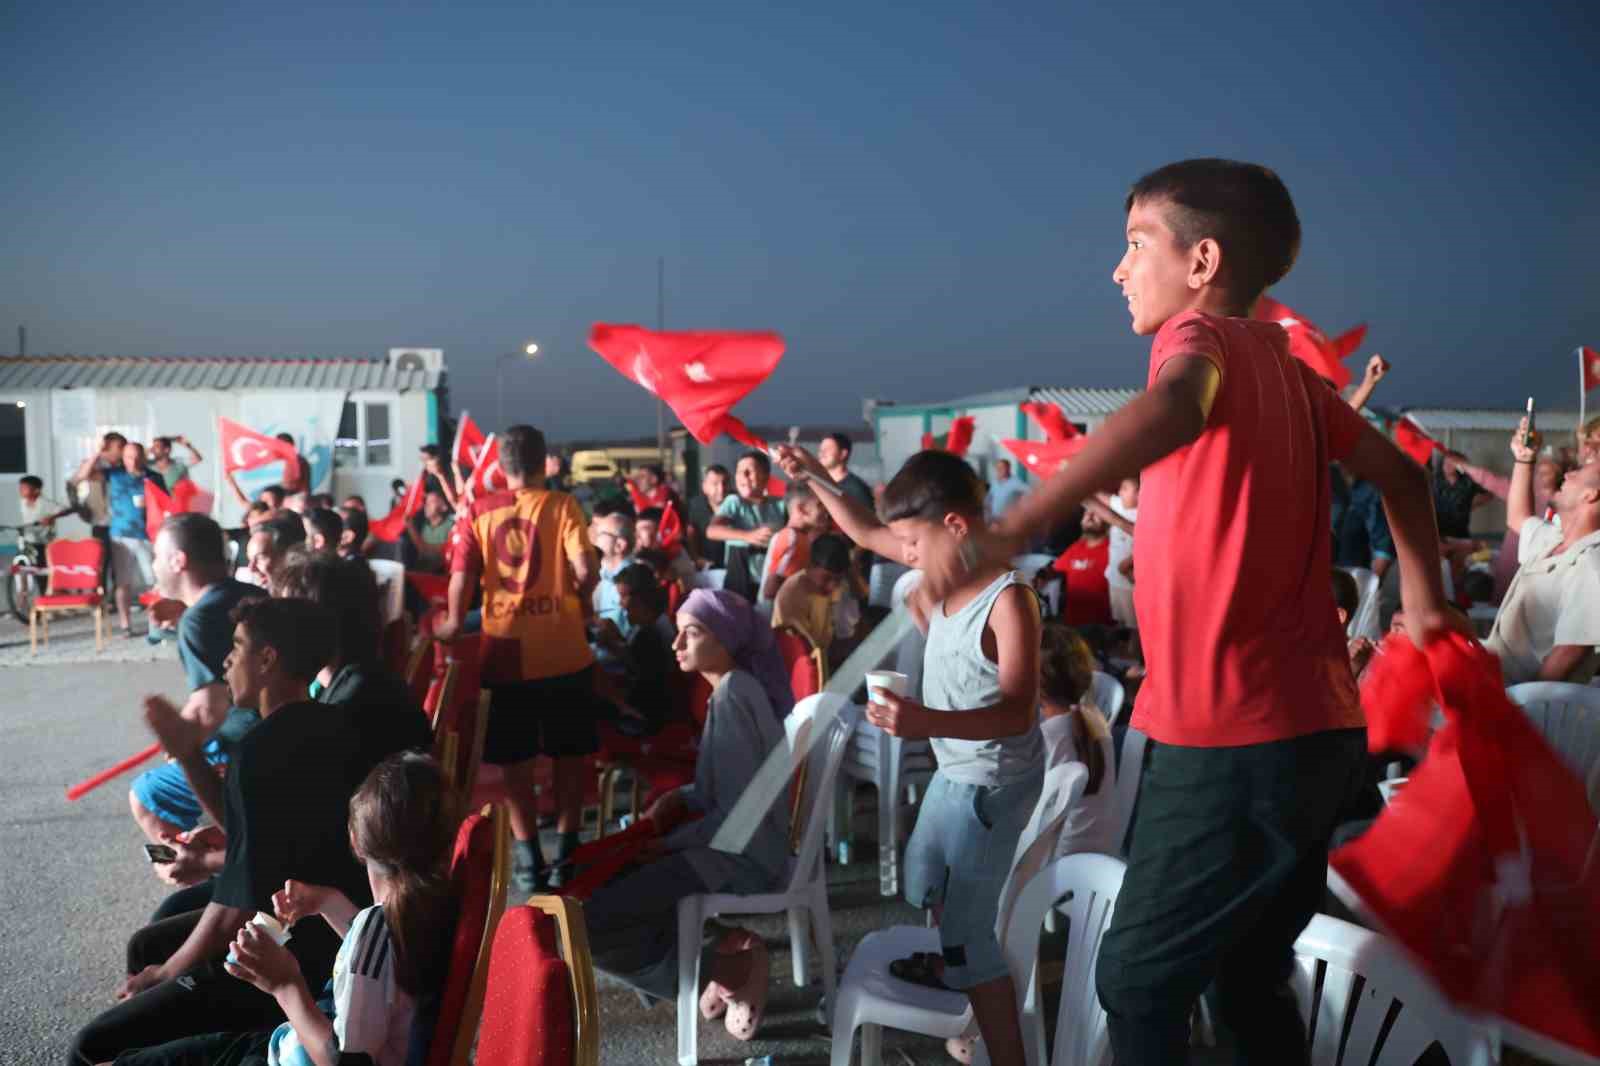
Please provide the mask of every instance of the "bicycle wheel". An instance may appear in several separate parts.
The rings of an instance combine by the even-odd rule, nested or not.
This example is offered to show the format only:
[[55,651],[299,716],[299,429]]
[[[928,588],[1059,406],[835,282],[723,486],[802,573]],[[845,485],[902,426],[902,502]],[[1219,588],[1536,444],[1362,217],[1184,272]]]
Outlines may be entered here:
[[7,569],[5,585],[9,608],[18,621],[25,624],[29,621],[34,592],[34,579],[32,574],[23,569]]

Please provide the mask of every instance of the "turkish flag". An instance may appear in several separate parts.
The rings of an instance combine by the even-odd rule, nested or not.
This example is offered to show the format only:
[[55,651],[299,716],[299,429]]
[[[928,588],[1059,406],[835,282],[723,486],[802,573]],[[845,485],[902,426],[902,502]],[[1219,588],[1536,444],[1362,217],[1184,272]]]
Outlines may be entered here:
[[486,442],[486,436],[464,410],[458,422],[451,452],[451,459],[454,464],[464,469],[476,468]]
[[1021,404],[1020,408],[1045,434],[1046,440],[1050,442],[1064,441],[1081,435],[1077,427],[1071,423],[1058,405],[1050,403],[1028,401]]
[[922,440],[923,450],[943,450],[960,457],[964,457],[969,449],[974,435],[975,421],[974,416],[962,416],[954,418],[947,433],[943,438],[937,438],[930,433],[924,434]]
[[597,323],[590,332],[589,345],[614,368],[663,400],[700,444],[708,444],[723,432],[741,443],[765,451],[768,445],[729,412],[736,404],[768,378],[784,353],[784,340],[775,332],[656,332],[636,326]]
[[[1597,828],[1583,784],[1542,738],[1528,717],[1506,697],[1498,661],[1480,645],[1451,633],[1409,657],[1425,675],[1410,701],[1362,699],[1369,725],[1389,735],[1413,734],[1438,703],[1447,723],[1432,735],[1426,757],[1365,834],[1332,854],[1331,866],[1385,929],[1407,948],[1451,999],[1585,1051],[1600,1055],[1600,1050],[1600,891],[1600,863],[1589,862]],[[1399,654],[1404,635],[1386,637],[1386,655]]]
[[1600,386],[1600,352],[1593,348],[1585,346],[1578,349],[1578,353],[1583,372],[1583,391],[1586,393]]
[[1415,421],[1408,417],[1403,417],[1395,423],[1393,432],[1396,444],[1409,456],[1420,465],[1427,465],[1433,452],[1445,450],[1444,446],[1427,434]]
[[218,417],[219,437],[223,455],[225,473],[252,469],[279,461],[286,463],[291,470],[297,469],[299,458],[294,445],[257,432],[230,419]]
[[1083,448],[1089,439],[1082,434],[1069,440],[1044,442],[1010,439],[1001,440],[1001,444],[1016,457],[1030,473],[1041,479],[1048,479],[1058,470],[1060,466]]
[[1343,360],[1358,348],[1365,336],[1367,329],[1364,323],[1331,340],[1312,322],[1289,307],[1267,296],[1261,296],[1253,310],[1252,317],[1259,320],[1276,322],[1285,329],[1289,338],[1289,352],[1308,365],[1321,376],[1333,381],[1336,388],[1342,389],[1352,381],[1353,376]]
[[669,500],[663,510],[663,515],[658,527],[658,540],[662,549],[671,552],[680,544],[684,531],[683,525],[675,503]]
[[468,490],[474,500],[495,492],[505,491],[509,486],[499,462],[499,447],[496,435],[490,433],[479,452],[479,460],[468,479]]
[[369,532],[378,539],[387,542],[396,542],[403,534],[407,521],[422,510],[424,495],[425,478],[419,476],[408,488],[406,493],[384,518],[369,522]]

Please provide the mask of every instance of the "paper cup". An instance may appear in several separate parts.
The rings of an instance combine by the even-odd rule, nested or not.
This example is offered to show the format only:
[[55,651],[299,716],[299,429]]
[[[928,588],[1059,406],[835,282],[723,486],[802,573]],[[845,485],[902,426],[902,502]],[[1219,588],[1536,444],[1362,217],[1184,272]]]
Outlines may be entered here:
[[887,690],[897,696],[904,697],[908,696],[910,679],[906,674],[889,670],[874,670],[866,672],[864,680],[870,701],[882,703],[872,695],[877,690]]
[[[286,943],[291,937],[290,930],[285,926],[273,915],[263,912],[258,912],[248,923],[254,925],[276,942],[280,946]],[[226,961],[236,964],[238,960],[231,950],[226,957]]]

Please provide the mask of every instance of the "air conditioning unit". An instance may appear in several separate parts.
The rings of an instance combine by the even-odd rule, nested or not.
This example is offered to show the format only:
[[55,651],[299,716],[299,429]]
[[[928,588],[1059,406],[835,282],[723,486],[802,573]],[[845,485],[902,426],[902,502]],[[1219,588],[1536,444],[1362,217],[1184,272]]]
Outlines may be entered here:
[[443,350],[430,348],[392,348],[388,350],[388,364],[395,370],[404,370],[442,372],[445,368]]

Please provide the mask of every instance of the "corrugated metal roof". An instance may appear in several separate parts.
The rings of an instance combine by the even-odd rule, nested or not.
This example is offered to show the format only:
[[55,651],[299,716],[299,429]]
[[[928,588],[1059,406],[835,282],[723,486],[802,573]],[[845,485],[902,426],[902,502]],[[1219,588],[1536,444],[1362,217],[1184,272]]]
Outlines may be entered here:
[[[1412,408],[1403,412],[1430,433],[1451,430],[1491,430],[1509,433],[1515,430],[1524,412],[1516,409],[1448,409]],[[1578,420],[1577,411],[1546,411],[1540,410],[1536,412],[1536,424],[1542,430],[1575,430]]]
[[1110,415],[1139,395],[1140,390],[1129,388],[1076,388],[1033,387],[1028,398],[1032,401],[1054,403],[1070,418],[1102,417]]
[[334,359],[167,358],[86,356],[0,357],[0,390],[26,390],[59,388],[146,389],[272,389],[322,391],[400,391],[437,389],[440,375],[437,371],[392,368],[386,360]]

